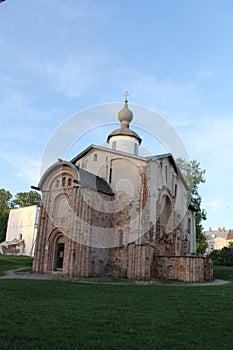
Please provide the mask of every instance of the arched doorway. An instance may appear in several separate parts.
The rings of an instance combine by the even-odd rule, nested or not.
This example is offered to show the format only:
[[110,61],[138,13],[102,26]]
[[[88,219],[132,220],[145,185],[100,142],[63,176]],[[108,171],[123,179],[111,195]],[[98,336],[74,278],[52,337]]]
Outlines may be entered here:
[[64,260],[65,244],[65,240],[64,236],[60,235],[56,240],[55,242],[55,246],[54,263],[54,270],[58,271],[62,271],[63,267]]

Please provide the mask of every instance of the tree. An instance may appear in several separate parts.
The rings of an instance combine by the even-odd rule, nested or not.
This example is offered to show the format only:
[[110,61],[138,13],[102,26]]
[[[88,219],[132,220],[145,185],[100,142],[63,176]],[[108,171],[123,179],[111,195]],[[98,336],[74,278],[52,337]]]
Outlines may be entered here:
[[206,210],[201,208],[201,197],[198,191],[198,187],[200,183],[205,183],[206,179],[205,178],[205,170],[200,168],[200,163],[195,160],[189,161],[191,162],[186,162],[184,159],[178,158],[176,162],[190,188],[190,198],[189,196],[190,205],[195,208],[196,214],[196,251],[200,254],[204,254],[208,244],[205,237],[202,232],[203,231],[202,220],[206,220],[207,216]]
[[12,201],[11,203],[12,198],[12,194],[4,189],[0,189],[0,242],[4,240],[5,238],[9,213],[9,211],[12,206]]
[[40,205],[41,199],[41,198],[40,194],[35,191],[32,191],[32,190],[28,192],[20,192],[16,194],[15,198],[12,202],[15,208],[16,207],[24,207],[34,205]]
[[224,247],[220,250],[213,250],[209,255],[209,256],[213,261],[214,265],[229,266],[233,266],[233,255],[232,246],[228,246],[230,247]]

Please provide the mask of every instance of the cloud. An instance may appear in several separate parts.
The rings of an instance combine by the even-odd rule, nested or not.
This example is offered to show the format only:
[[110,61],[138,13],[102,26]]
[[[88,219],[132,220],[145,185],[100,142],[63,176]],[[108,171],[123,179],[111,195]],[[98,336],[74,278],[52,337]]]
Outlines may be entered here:
[[155,108],[161,113],[165,115],[172,114],[177,123],[186,125],[191,123],[184,114],[186,110],[196,107],[200,100],[201,92],[199,88],[194,81],[188,81],[180,83],[176,82],[171,79],[161,79],[155,74],[149,74],[145,73],[145,70],[139,70],[130,65],[127,65],[118,55],[115,59],[115,65],[109,72],[106,68],[104,78],[114,82],[113,91],[117,89],[123,94],[125,90],[129,90],[129,102],[135,103],[151,108]]
[[39,181],[40,174],[40,170],[41,162],[38,160],[32,159],[28,157],[24,156],[20,158],[20,162],[16,162],[15,166],[16,166],[16,176],[20,178],[26,178],[32,185],[36,185]]
[[70,52],[62,57],[55,59],[46,59],[40,66],[34,61],[31,62],[32,69],[35,70],[46,79],[50,84],[50,88],[59,93],[72,98],[80,96],[84,94],[88,91],[92,91],[94,93],[98,91],[100,82],[103,85],[106,80],[106,72],[114,71],[115,68],[110,68],[110,65],[118,65],[118,60],[116,56],[109,54],[98,49],[94,49],[91,51],[87,50]]
[[61,93],[68,97],[77,97],[81,95],[86,92],[97,78],[98,74],[97,65],[97,59],[92,58],[87,56],[80,55],[78,56],[69,57],[61,62],[62,63],[47,62],[45,66],[45,71],[52,83],[54,89],[56,89],[58,93]]
[[2,161],[9,164],[13,170],[13,174],[11,174],[11,177],[17,176],[20,179],[22,179],[30,184],[34,185],[38,183],[39,182],[40,172],[41,161],[38,159],[31,158],[27,156],[24,156],[20,153],[11,153],[5,154],[1,152],[0,157]]

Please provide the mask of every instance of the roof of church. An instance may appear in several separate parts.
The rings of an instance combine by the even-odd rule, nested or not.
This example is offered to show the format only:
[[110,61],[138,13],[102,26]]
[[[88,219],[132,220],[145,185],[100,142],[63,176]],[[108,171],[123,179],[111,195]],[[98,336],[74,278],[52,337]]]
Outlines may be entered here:
[[55,163],[48,168],[42,176],[38,185],[38,190],[42,190],[44,182],[50,174],[59,169],[60,167],[63,171],[64,167],[69,167],[73,169],[76,174],[77,178],[73,181],[83,187],[95,190],[95,191],[103,193],[112,196],[114,195],[110,185],[102,178],[81,168],[70,162],[60,159]]
[[136,155],[124,152],[101,146],[92,144],[89,146],[73,158],[70,162],[74,164],[80,159],[90,152],[92,150],[98,150],[106,152],[110,152],[116,154],[121,155],[125,157],[139,159],[143,161],[147,161],[146,157],[140,156],[141,155]]
[[110,138],[113,136],[128,136],[136,138],[139,142],[140,145],[142,141],[142,140],[138,134],[132,130],[128,128],[120,128],[115,130],[110,134],[108,135],[107,142],[109,142]]
[[78,180],[73,181],[75,182],[86,188],[87,188],[112,196],[114,195],[110,186],[104,179],[89,172],[77,166],[76,166],[79,175]]

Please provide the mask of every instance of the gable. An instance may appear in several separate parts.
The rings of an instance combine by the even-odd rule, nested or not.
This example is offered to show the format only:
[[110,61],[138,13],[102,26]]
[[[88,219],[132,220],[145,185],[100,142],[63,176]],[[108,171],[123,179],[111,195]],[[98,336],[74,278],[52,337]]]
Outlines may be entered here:
[[54,189],[59,187],[72,186],[76,183],[82,187],[91,189],[108,195],[113,196],[114,194],[109,184],[105,180],[100,177],[85,170],[67,161],[59,160],[46,170],[41,179],[38,185],[39,190],[44,191]]

